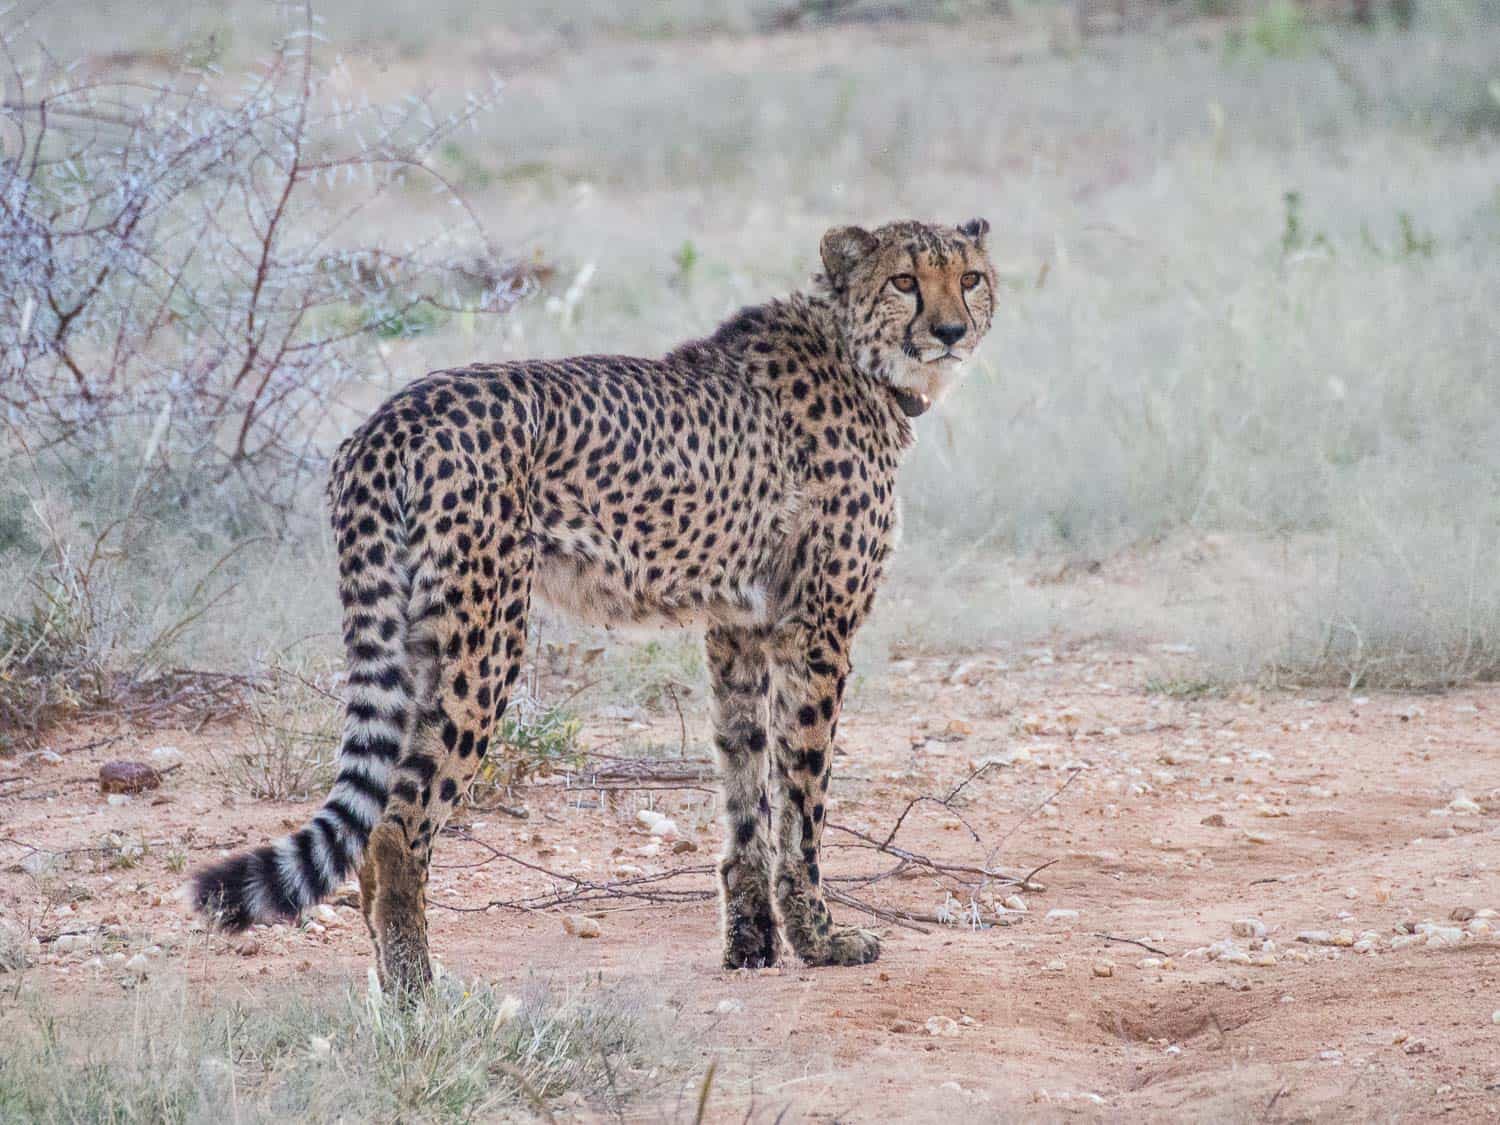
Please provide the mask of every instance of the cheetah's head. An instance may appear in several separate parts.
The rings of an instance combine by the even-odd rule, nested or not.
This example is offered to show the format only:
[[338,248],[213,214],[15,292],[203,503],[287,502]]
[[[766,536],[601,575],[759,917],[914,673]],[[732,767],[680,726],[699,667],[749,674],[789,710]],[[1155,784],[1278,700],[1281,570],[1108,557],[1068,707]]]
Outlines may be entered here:
[[996,277],[983,242],[990,226],[985,219],[973,219],[955,228],[910,221],[887,224],[871,232],[855,226],[833,228],[822,239],[821,254],[826,273],[821,280],[835,305],[846,345],[855,363],[868,374],[887,382],[903,411],[912,418],[926,411],[955,381],[961,367],[990,328],[995,302]]

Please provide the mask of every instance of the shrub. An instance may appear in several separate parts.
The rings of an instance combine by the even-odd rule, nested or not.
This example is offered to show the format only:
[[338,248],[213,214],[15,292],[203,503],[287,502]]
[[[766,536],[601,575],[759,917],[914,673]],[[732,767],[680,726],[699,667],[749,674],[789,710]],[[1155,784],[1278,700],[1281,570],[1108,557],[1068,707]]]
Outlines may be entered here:
[[[444,115],[422,97],[390,105],[345,105],[334,96],[314,54],[315,24],[309,15],[231,95],[208,59],[189,53],[160,81],[94,79],[21,47],[20,28],[0,29],[0,55],[9,65],[0,125],[10,136],[0,166],[0,322],[0,418],[96,457],[133,434],[148,434],[147,459],[192,466],[191,487],[203,489],[236,477],[272,504],[288,506],[321,461],[318,428],[340,387],[359,366],[369,337],[422,331],[447,311],[498,312],[508,308],[531,284],[527,269],[506,263],[461,195],[431,162],[432,154],[495,102],[494,87]],[[353,218],[378,198],[414,191],[424,183],[451,205],[431,233],[363,244],[347,236]]]

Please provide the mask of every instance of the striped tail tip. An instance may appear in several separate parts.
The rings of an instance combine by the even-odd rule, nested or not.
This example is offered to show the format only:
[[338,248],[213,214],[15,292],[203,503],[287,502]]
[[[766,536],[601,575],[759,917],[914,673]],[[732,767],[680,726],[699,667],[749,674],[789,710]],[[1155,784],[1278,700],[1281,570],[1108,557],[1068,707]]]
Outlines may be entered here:
[[233,933],[242,931],[254,924],[295,920],[302,905],[286,893],[278,867],[276,849],[271,845],[235,855],[199,871],[192,880],[191,901],[194,909],[222,930]]

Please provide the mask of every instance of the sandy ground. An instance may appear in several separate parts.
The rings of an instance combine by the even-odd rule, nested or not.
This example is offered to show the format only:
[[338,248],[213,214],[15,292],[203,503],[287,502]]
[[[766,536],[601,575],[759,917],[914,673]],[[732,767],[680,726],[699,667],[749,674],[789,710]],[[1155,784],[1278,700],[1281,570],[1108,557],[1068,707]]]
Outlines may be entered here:
[[[956,914],[975,896],[984,926],[888,926],[881,961],[865,968],[729,973],[720,970],[715,903],[605,905],[595,940],[566,935],[559,911],[432,912],[433,948],[449,969],[511,985],[531,975],[633,979],[675,1005],[683,1036],[720,1067],[709,1119],[884,1121],[1070,1116],[1105,1119],[1248,1120],[1490,1119],[1500,1106],[1500,833],[1500,689],[1480,688],[1421,698],[1290,692],[1181,700],[1143,690],[1154,653],[1080,647],[898,661],[856,690],[846,711],[835,775],[834,822],[882,839],[911,798],[944,794],[987,757],[995,762],[948,807],[922,801],[907,816],[895,844],[950,864],[994,866],[1018,874],[1050,862],[1029,891],[920,872],[851,890],[879,906],[933,915],[951,892]],[[368,939],[347,904],[331,924],[257,931],[251,944],[197,936],[171,896],[187,866],[300,823],[308,806],[226,799],[206,755],[242,736],[233,729],[135,732],[95,749],[66,749],[102,735],[96,728],[57,739],[58,761],[7,762],[0,791],[0,914],[45,940],[31,982],[66,1002],[120,989],[120,964],[89,965],[90,949],[57,954],[55,935],[112,933],[152,952],[151,969],[251,995],[283,983],[330,991],[364,976]],[[459,818],[474,838],[542,868],[602,880],[709,863],[717,843],[712,794],[701,789],[601,792],[552,779],[521,793],[528,819],[472,811]],[[552,890],[559,881],[450,837],[432,879],[434,902],[467,907]],[[97,789],[98,765],[171,745],[185,756],[158,791],[111,804]],[[64,859],[68,884],[91,893],[68,910],[46,909],[35,877],[54,852],[122,841],[150,845],[134,867],[113,869],[82,851]],[[676,714],[633,716],[613,710],[588,724],[587,746],[679,745]],[[833,878],[888,870],[894,862],[833,831],[825,869]],[[675,820],[677,835],[653,841],[635,813],[649,805]],[[703,717],[689,713],[689,747],[702,746]],[[708,876],[692,873],[669,885],[707,890]],[[1018,892],[1026,909],[999,911]],[[643,1120],[667,1109],[640,1105]]]

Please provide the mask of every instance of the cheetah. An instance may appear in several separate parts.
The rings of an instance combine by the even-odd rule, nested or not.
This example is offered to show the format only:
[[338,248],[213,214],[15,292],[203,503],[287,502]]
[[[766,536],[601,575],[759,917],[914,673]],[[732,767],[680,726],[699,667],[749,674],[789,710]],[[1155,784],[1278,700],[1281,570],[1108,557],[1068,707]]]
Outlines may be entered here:
[[822,271],[805,292],[739,311],[713,333],[656,359],[604,356],[477,365],[432,373],[392,395],[337,451],[329,485],[348,666],[348,693],[335,785],[310,824],[288,837],[201,870],[192,884],[193,905],[228,930],[297,917],[357,869],[378,975],[387,988],[415,994],[431,981],[424,891],[434,840],[482,764],[520,672],[532,593],[585,622],[703,625],[726,841],[718,869],[725,968],[773,966],[787,944],[807,965],[856,965],[879,957],[877,935],[832,921],[821,882],[820,853],[836,733],[855,633],[868,614],[898,532],[896,473],[918,417],[945,392],[992,324],[997,280],[984,243],[990,224],[978,218],[955,227],[911,222],[833,228],[821,240]]

